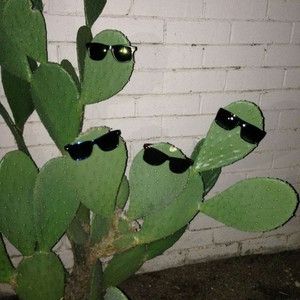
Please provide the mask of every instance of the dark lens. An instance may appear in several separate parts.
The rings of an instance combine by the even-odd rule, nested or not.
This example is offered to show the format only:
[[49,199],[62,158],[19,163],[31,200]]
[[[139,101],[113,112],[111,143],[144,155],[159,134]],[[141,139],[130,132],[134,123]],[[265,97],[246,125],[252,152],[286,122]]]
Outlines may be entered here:
[[145,162],[151,165],[157,166],[163,164],[167,159],[168,161],[168,156],[162,152],[157,149],[151,147],[144,149],[144,153],[143,158]]
[[173,157],[171,158],[170,159],[170,170],[174,173],[179,174],[185,172],[193,163],[193,161],[187,158],[185,159],[177,158]]
[[251,124],[244,122],[241,126],[241,131],[240,135],[242,139],[249,143],[253,144],[257,144],[263,139],[266,134],[266,132],[262,130]]
[[221,127],[226,130],[231,130],[237,126],[238,124],[238,120],[235,116],[235,115],[228,111],[224,109],[220,108],[216,116],[215,120],[217,124]]
[[133,52],[131,47],[122,45],[115,45],[111,47],[115,58],[120,62],[126,62],[131,60]]
[[69,153],[72,159],[77,160],[82,160],[90,156],[92,152],[93,146],[92,142],[88,141],[85,141],[85,142],[73,144],[71,145],[67,145],[65,148]]
[[115,131],[111,131],[105,134],[99,138],[95,140],[94,139],[94,144],[97,144],[100,149],[104,151],[111,151],[115,149],[118,146],[119,142],[119,137],[121,133],[121,131],[119,130],[113,130]]
[[109,46],[99,43],[89,43],[88,42],[87,47],[89,51],[90,59],[98,61],[103,60],[109,50]]

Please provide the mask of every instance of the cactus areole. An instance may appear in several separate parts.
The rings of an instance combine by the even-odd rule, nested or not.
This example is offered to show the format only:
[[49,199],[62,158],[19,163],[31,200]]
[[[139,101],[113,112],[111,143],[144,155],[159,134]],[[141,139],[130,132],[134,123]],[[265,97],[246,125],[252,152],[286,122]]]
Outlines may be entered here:
[[[237,101],[219,110],[205,138],[199,141],[190,158],[175,146],[167,143],[145,144],[133,159],[128,178],[125,174],[128,158],[127,148],[121,132],[122,128],[96,127],[82,132],[84,106],[109,99],[123,89],[128,82],[133,71],[136,48],[122,32],[115,30],[105,30],[93,36],[90,29],[105,7],[106,0],[84,0],[86,24],[79,28],[76,41],[77,47],[79,76],[70,62],[65,59],[59,64],[48,61],[46,28],[42,0],[3,0],[0,4],[0,60],[3,86],[13,117],[11,118],[1,103],[0,113],[14,136],[19,149],[8,153],[0,161],[0,283],[10,283],[21,300],[96,299],[126,299],[125,295],[115,287],[138,270],[144,262],[161,254],[170,247],[181,237],[190,221],[200,212],[236,229],[252,232],[273,230],[288,221],[294,214],[298,201],[296,191],[287,182],[274,178],[253,178],[240,181],[222,192],[208,199],[206,195],[216,183],[223,167],[242,159],[253,151],[265,135],[263,114],[256,104],[246,101]],[[23,137],[23,128],[32,111],[36,110],[43,124],[60,151],[62,156],[50,160],[39,170],[29,152]],[[74,259],[73,271],[68,273],[53,249],[63,235],[67,235],[71,243]],[[15,268],[6,249],[5,239],[15,246],[23,256],[21,263]]]

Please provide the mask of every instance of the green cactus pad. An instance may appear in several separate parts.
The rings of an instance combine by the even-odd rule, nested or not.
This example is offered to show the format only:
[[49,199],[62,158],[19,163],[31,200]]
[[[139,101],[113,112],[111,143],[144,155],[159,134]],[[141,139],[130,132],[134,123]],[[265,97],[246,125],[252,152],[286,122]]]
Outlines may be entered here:
[[84,9],[85,13],[86,25],[91,28],[94,23],[100,15],[104,8],[106,4],[107,0],[84,0]]
[[[81,104],[90,104],[102,101],[107,99],[118,93],[128,82],[132,73],[134,65],[133,59],[128,62],[120,62],[115,59],[110,50],[103,60],[97,61],[93,60],[86,54],[84,73],[82,87]],[[115,30],[105,30],[100,33],[94,38],[92,42],[102,43],[109,45],[114,45],[118,44],[123,45],[130,45],[129,41],[123,33]]]
[[[167,161],[161,165],[157,166],[150,165],[143,160],[144,150],[141,150],[134,159],[132,165],[129,178],[130,186],[130,203],[127,215],[130,219],[137,219],[153,213],[154,211],[158,211],[170,204],[183,190],[187,183],[190,171],[188,170],[185,172],[180,174],[176,174],[170,171],[169,165],[169,161]],[[184,154],[177,148],[167,143],[160,143],[150,146],[157,149],[172,157],[185,158]]]
[[98,260],[92,268],[91,275],[91,284],[88,300],[98,300],[103,298],[103,275],[101,262]]
[[101,241],[103,237],[107,235],[112,224],[112,216],[110,217],[103,217],[103,216],[95,213],[92,219],[91,226],[90,241],[92,246],[93,245]]
[[1,72],[2,82],[5,93],[15,121],[16,126],[18,127],[20,131],[23,131],[24,124],[25,124],[28,118],[34,110],[33,102],[31,96],[30,88],[30,84],[23,80],[10,73],[3,68],[2,67]]
[[15,273],[15,270],[10,260],[5,247],[3,239],[1,233],[0,236],[0,283],[10,283]]
[[[93,151],[90,157],[80,161],[75,161],[70,158],[69,159],[73,163],[75,171],[73,176],[74,184],[76,184],[81,202],[95,213],[100,215],[103,217],[110,217],[114,211],[117,194],[125,171],[127,160],[127,152],[125,144],[121,137],[119,140],[119,145],[113,151],[103,151],[96,145],[93,146]],[[93,128],[82,134],[74,142],[81,142],[95,139],[103,135],[110,130],[106,127],[101,127],[97,128]]]
[[31,0],[32,4],[34,9],[37,9],[41,11],[42,13],[43,9],[43,5],[42,0]]
[[37,226],[39,250],[48,251],[52,248],[67,229],[75,215],[79,205],[76,182],[73,178],[74,170],[74,164],[66,157],[62,157],[60,158],[52,159],[42,168],[37,178],[34,193],[34,197],[35,219]]
[[0,213],[0,230],[15,247],[24,255],[31,255],[34,251],[36,243],[35,225],[33,218],[33,207],[32,202],[33,194],[33,190],[38,171],[34,164],[27,155],[20,151],[12,151],[4,156],[0,163],[0,204],[1,208]]
[[41,300],[41,299],[54,300],[62,299],[64,294],[64,271],[62,263],[54,253],[45,253],[39,252],[30,257],[26,257],[21,263],[18,268],[17,283],[17,287],[16,291],[20,299]]
[[71,62],[66,59],[65,59],[61,61],[61,65],[64,69],[72,78],[77,87],[77,88],[80,93],[81,86],[77,75],[75,69],[71,63]]
[[80,77],[80,80],[82,83],[83,79],[84,69],[85,59],[87,52],[86,44],[92,41],[93,37],[90,28],[86,26],[83,26],[79,28],[77,35],[76,43],[77,45],[77,51],[78,65]]
[[32,80],[32,97],[37,111],[43,123],[56,144],[61,151],[64,151],[63,147],[74,140],[80,132],[83,112],[83,108],[78,101],[79,96],[77,88],[72,78],[60,65],[51,63],[41,65],[34,74]]
[[[211,126],[195,162],[194,167],[195,171],[203,173],[202,172],[225,166],[237,161],[243,158],[255,149],[258,146],[247,142],[240,138],[240,127],[237,127],[232,130],[226,130],[217,125],[215,121],[214,121]],[[263,115],[259,108],[253,103],[246,101],[237,101],[226,106],[225,109],[235,114],[242,119],[252,124],[261,129],[263,129]]]
[[253,178],[238,182],[223,192],[204,202],[201,206],[200,211],[222,223],[240,230],[253,232],[258,231],[266,231],[271,230],[281,225],[291,218],[297,206],[297,195],[292,187],[285,182],[278,179],[268,178]]
[[118,288],[114,287],[109,287],[106,292],[105,297],[104,295],[104,300],[128,300],[128,299]]
[[4,8],[3,15],[3,22],[7,34],[15,46],[19,48],[23,53],[40,62],[47,62],[47,50],[46,27],[44,17],[40,11],[32,8],[32,4],[30,0],[9,0]]
[[116,207],[122,209],[124,208],[127,202],[129,195],[129,183],[127,178],[126,175],[124,175],[121,183],[117,197],[116,203]]

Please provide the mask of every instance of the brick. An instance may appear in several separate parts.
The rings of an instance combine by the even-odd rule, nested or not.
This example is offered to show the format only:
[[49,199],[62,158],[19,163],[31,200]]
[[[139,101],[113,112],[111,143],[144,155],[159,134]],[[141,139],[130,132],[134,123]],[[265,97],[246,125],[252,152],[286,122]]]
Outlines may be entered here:
[[[1,103],[4,107],[12,120],[14,119],[10,108],[6,98],[4,97],[6,96],[4,96],[0,98],[1,102]],[[0,116],[0,123],[5,123],[5,122],[1,115]]]
[[76,43],[60,43],[58,46],[58,60],[59,64],[63,59],[66,59],[70,61],[76,70],[78,67],[77,58]]
[[204,51],[204,55],[203,66],[206,67],[231,67],[254,66],[261,66],[263,61],[264,53],[264,46],[207,46]]
[[300,19],[300,2],[297,0],[288,0],[290,1],[282,0],[273,0],[269,2],[268,15],[269,18],[274,20],[289,21],[299,21]]
[[202,67],[202,63],[203,49],[201,46],[169,45],[140,45],[135,55],[135,60],[136,62],[135,69],[168,69],[191,68],[198,68]]
[[22,255],[20,251],[12,244],[9,242],[5,236],[3,236],[3,240],[8,254],[10,257],[15,256],[20,256]]
[[288,235],[287,245],[292,248],[299,248],[300,244],[300,232],[295,232],[297,233],[294,233],[289,236]]
[[257,104],[259,103],[259,96],[260,96],[259,92],[245,92],[241,91],[243,92],[233,92],[211,93],[205,93],[201,94],[201,99],[202,103],[201,108],[201,113],[205,114],[208,113],[213,113],[213,114],[217,113],[217,112],[220,107],[224,107],[231,103],[235,101],[243,100],[247,100],[253,102]]
[[255,90],[277,88],[281,88],[282,86],[284,75],[284,71],[279,69],[254,69],[252,70],[229,70],[226,82],[226,90]]
[[121,30],[129,39],[133,43],[163,43],[163,24],[164,24],[162,20],[152,19],[130,18],[123,17],[121,18],[117,18],[101,17],[94,23],[92,31],[94,35],[105,29],[114,29]]
[[145,95],[136,100],[136,110],[138,116],[148,116],[171,115],[192,115],[200,113],[200,97],[197,95],[148,95],[150,96]]
[[239,241],[243,241],[260,237],[263,233],[256,233],[244,232],[228,227],[222,227],[220,228],[216,228],[212,231],[214,231],[214,240],[216,244],[225,243],[230,243]]
[[266,131],[274,129],[277,129],[279,125],[279,118],[280,112],[278,111],[264,111],[263,113],[264,117],[265,129]]
[[229,22],[217,21],[201,21],[197,22],[179,21],[167,21],[166,42],[168,43],[191,44],[225,44],[229,42],[230,28]]
[[[0,159],[2,159],[5,155],[11,151],[12,151],[16,150],[16,146],[12,148],[0,148]],[[1,145],[2,147],[4,146],[2,145]]]
[[209,128],[212,121],[212,116],[181,116],[175,117],[162,117],[162,136],[166,137],[179,136],[197,136],[201,135],[206,134]]
[[295,149],[297,150],[290,150],[280,151],[276,152],[274,156],[274,160],[273,167],[276,168],[282,168],[299,166],[300,164],[299,160],[300,154],[300,149]]
[[264,19],[267,5],[267,0],[242,0],[244,1],[236,0],[206,0],[205,11],[205,18],[226,19],[248,19],[246,20]]
[[51,62],[58,62],[58,45],[55,43],[49,43],[48,46],[48,60]]
[[45,163],[49,161],[50,159],[55,158],[61,155],[59,151],[56,146],[52,144],[53,145],[42,145],[29,147],[29,151],[31,154],[38,167],[42,167]]
[[130,0],[121,0],[123,1],[117,0],[108,0],[106,4],[102,13],[101,16],[106,15],[119,15],[124,16],[122,15],[127,15],[129,12],[132,1]]
[[[246,178],[246,173],[232,173],[234,174],[226,173],[221,173],[221,174],[216,184],[206,198],[207,199],[214,194],[221,192],[225,190],[234,184]],[[226,172],[226,169],[223,171]]]
[[105,101],[98,103],[86,106],[85,111],[85,119],[101,119],[118,118],[133,117],[135,113],[135,103],[133,97],[123,96],[115,96],[111,98],[110,97],[109,101]]
[[45,128],[42,123],[27,123],[24,128],[24,139],[27,146],[36,145],[49,144],[53,144],[53,141]]
[[279,91],[269,91],[263,94],[261,98],[261,102],[260,105],[263,110],[273,110],[294,109],[300,109],[300,90],[281,90]]
[[295,22],[294,33],[293,31],[292,41],[293,43],[300,44],[300,22],[296,23]]
[[300,88],[300,69],[289,69],[291,70],[287,70],[287,73],[284,86],[288,88]]
[[1,147],[14,147],[16,144],[13,136],[11,132],[5,123],[0,123],[0,133],[1,131],[0,139],[0,143]]
[[291,30],[292,29],[292,25],[288,23],[278,22],[233,22],[232,27],[231,43],[242,44],[265,43],[289,43]]
[[53,14],[57,14],[61,15],[64,14],[69,15],[73,14],[75,15],[79,15],[83,16],[84,14],[84,2],[79,0],[73,0],[72,3],[72,4],[67,0],[52,0],[50,1],[49,2],[49,13]]
[[276,45],[268,47],[266,54],[264,65],[267,66],[291,66],[293,67],[300,66],[300,46],[286,45]]
[[146,16],[165,17],[169,17],[192,18],[198,18],[202,16],[203,10],[203,0],[190,0],[186,1],[176,0],[168,1],[170,0],[155,0],[151,1],[143,0],[135,0],[133,6],[131,10],[131,14],[139,16]]
[[300,128],[300,110],[291,110],[287,111],[283,111],[280,113],[279,126],[280,129],[293,129]]
[[[208,216],[202,213],[200,213],[190,222],[189,226],[189,230],[192,231],[199,231],[199,230],[215,228],[222,227],[224,226],[224,224],[219,222]],[[201,235],[201,232],[200,233]]]
[[191,92],[212,91],[218,91],[223,90],[225,84],[226,70],[190,70],[188,71],[173,71],[165,73],[165,80],[164,91],[167,93],[187,93]]

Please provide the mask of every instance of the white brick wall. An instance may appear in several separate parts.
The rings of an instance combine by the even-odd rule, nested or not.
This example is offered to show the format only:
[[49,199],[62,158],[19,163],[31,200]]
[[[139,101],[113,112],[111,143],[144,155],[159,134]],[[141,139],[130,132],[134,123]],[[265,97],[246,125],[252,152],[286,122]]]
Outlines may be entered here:
[[[223,190],[241,179],[259,176],[272,176],[288,180],[300,191],[300,2],[295,0],[109,0],[102,17],[93,26],[94,34],[104,29],[115,28],[123,31],[138,48],[136,55],[136,69],[129,84],[120,94],[105,102],[86,107],[84,128],[103,125],[121,129],[128,146],[130,163],[145,142],[167,141],[180,147],[189,155],[197,141],[205,135],[218,108],[238,99],[248,99],[260,105],[266,118],[265,124],[268,134],[259,147],[247,158],[231,166],[226,167],[211,195]],[[300,212],[297,216],[282,228],[266,233],[252,234],[239,232],[200,214],[192,221],[187,232],[166,254],[146,263],[141,271],[146,271],[228,256],[267,252],[300,247]],[[48,51],[51,62],[67,58],[77,67],[75,43],[77,29],[84,24],[83,0],[46,0],[45,5],[49,44]],[[39,166],[59,153],[37,117],[34,113],[25,128],[25,138],[31,152]],[[15,148],[15,143],[7,127],[0,117],[0,157]],[[57,248],[57,252],[64,257],[66,265],[70,267],[72,263],[69,246],[61,243]],[[0,85],[1,102],[7,107],[3,90]],[[15,262],[19,261],[17,254],[13,252]]]

